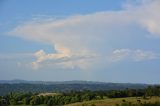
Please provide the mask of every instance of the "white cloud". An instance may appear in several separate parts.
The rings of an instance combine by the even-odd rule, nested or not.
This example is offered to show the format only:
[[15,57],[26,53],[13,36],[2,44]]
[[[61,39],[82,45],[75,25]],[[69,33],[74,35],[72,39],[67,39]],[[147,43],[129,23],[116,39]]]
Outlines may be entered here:
[[[141,31],[148,31],[152,35],[160,37],[160,14],[157,12],[160,11],[160,0],[155,0],[148,2],[144,2],[140,5],[129,6],[119,11],[110,11],[98,12],[86,15],[77,15],[59,19],[51,19],[51,17],[48,19],[40,21],[40,19],[37,21],[24,22],[26,23],[19,25],[8,33],[11,35],[23,38],[24,39],[45,43],[47,43],[54,46],[56,53],[46,54],[45,51],[41,50],[35,53],[37,60],[33,62],[34,68],[38,68],[40,64],[44,64],[45,61],[54,60],[50,64],[54,64],[66,67],[84,67],[89,65],[87,64],[92,64],[93,61],[88,61],[88,57],[95,58],[95,62],[97,57],[92,55],[99,55],[103,56],[101,51],[109,52],[108,48],[114,47],[116,43],[128,44],[130,37],[127,37],[133,34],[131,33],[135,33],[137,34],[133,36],[139,37],[140,35],[134,31],[132,29],[136,28],[140,30],[144,28],[145,29]],[[136,61],[154,58],[154,54],[148,52],[144,52],[140,50],[133,51],[129,49],[120,49],[122,50],[117,50],[112,53],[116,57],[115,60],[118,61],[122,59],[130,57]],[[61,62],[57,61],[57,64],[55,60],[61,60]]]
[[70,56],[70,51],[66,48],[56,48],[57,53],[49,54],[47,54],[42,50],[37,51],[34,55],[38,58],[37,62],[41,62],[47,60],[51,59],[50,60],[54,59],[65,58]]
[[116,51],[115,49],[109,57],[109,61],[112,62],[116,62],[125,60],[140,61],[149,60],[154,59],[158,59],[159,57],[160,56],[156,53],[149,51],[137,50],[123,49],[117,49]]
[[96,55],[85,51],[82,51],[77,54],[71,54],[69,49],[62,47],[56,47],[58,46],[55,47],[56,53],[47,54],[42,50],[37,51],[34,55],[37,59],[36,61],[32,62],[33,68],[36,69],[40,69],[38,68],[43,67],[47,65],[50,66],[55,67],[59,66],[61,68],[68,68],[75,69],[73,68],[87,69],[89,66],[89,61],[94,57],[96,57]]
[[[139,8],[132,9],[135,10],[135,17],[137,17],[136,20],[138,20],[139,24],[140,22],[142,26],[148,30],[148,32],[151,32],[149,33],[157,37],[160,37],[160,20],[159,22],[160,14],[157,12],[160,11],[160,1],[158,0],[151,0],[150,2],[144,3],[144,5],[142,6],[137,7]],[[140,19],[137,19],[138,18]]]
[[70,57],[70,50],[66,49],[68,48],[60,47],[55,47],[55,49],[57,53],[47,54],[42,50],[37,51],[34,55],[38,58],[37,59],[36,61],[32,63],[34,68],[34,69],[38,69],[39,65],[39,63],[40,63],[47,60],[54,60],[66,58]]

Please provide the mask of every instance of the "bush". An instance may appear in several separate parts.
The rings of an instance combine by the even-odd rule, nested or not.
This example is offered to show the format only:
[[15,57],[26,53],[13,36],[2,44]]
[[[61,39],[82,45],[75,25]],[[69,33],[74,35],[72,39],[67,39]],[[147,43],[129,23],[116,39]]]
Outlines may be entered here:
[[91,104],[90,106],[97,106],[95,104]]

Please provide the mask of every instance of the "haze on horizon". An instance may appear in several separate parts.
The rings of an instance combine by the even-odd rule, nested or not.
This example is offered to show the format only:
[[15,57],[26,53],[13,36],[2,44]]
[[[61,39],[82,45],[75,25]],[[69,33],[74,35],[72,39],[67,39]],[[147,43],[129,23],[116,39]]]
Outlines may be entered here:
[[143,83],[160,84],[160,64],[159,66],[160,60],[160,15],[159,13],[160,9],[160,0],[119,0],[115,1],[111,0],[67,0],[44,0],[1,0],[0,3],[0,80],[8,80],[15,79],[49,81],[62,81],[77,80],[100,81],[104,82]]

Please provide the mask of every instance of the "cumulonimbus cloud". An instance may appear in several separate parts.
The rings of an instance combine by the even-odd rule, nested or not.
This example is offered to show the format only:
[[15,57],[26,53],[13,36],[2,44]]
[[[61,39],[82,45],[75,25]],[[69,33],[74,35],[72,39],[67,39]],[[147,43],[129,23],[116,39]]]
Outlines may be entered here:
[[82,51],[77,54],[71,54],[70,50],[66,48],[62,47],[57,47],[57,46],[55,47],[56,53],[53,53],[47,54],[42,50],[37,51],[34,55],[37,59],[34,63],[33,61],[32,64],[34,69],[38,69],[41,65],[41,63],[45,62],[49,62],[48,61],[53,64],[51,65],[54,66],[52,65],[60,66],[62,68],[73,68],[77,67],[83,69],[87,69],[89,66],[88,62],[97,55],[91,54],[92,53]]
[[[9,32],[9,34],[15,36],[30,40],[44,43],[48,43],[53,46],[57,53],[47,54],[42,50],[36,52],[35,55],[38,59],[32,63],[35,65],[35,66],[45,61],[50,60],[55,60],[65,58],[70,58],[70,61],[62,61],[57,64],[67,65],[73,67],[76,66],[83,67],[83,64],[86,65],[88,61],[88,57],[93,56],[97,58],[97,55],[102,55],[101,51],[108,51],[106,48],[114,45],[112,43],[116,41],[119,42],[119,40],[124,43],[128,43],[128,37],[130,33],[136,33],[130,29],[137,28],[142,29],[147,32],[151,35],[158,37],[160,37],[160,14],[156,13],[160,10],[160,0],[154,0],[154,1],[140,4],[141,5],[129,7],[130,8],[125,8],[119,11],[108,11],[98,12],[90,14],[84,15],[75,15],[60,19],[48,20],[47,19],[40,21],[34,21],[26,22],[23,24],[19,25]],[[140,50],[134,51],[127,49],[122,49],[114,51],[112,56],[115,56],[119,60],[124,57],[127,57],[132,55],[135,60],[140,60],[153,58],[152,53],[144,52]],[[78,59],[76,61],[71,59],[73,57]],[[141,36],[137,34],[136,37]]]

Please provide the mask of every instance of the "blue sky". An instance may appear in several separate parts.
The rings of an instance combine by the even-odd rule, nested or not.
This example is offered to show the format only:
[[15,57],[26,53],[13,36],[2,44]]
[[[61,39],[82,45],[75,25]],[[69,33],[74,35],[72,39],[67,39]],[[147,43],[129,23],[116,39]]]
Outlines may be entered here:
[[160,25],[159,18],[160,4],[159,0],[119,0],[115,1],[111,0],[67,0],[1,0],[0,3],[0,68],[0,80],[7,80],[15,79],[34,80],[56,81],[77,80],[85,80],[109,82],[153,83],[160,83],[159,73],[160,74],[159,68],[160,58]]

